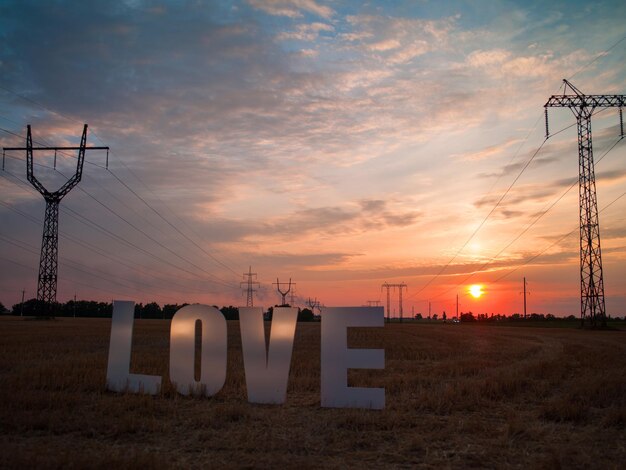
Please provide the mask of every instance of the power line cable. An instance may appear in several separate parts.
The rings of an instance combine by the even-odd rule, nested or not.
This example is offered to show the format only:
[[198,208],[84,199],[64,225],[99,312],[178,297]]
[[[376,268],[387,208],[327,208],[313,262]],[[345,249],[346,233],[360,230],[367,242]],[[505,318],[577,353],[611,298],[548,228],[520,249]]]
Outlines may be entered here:
[[[464,284],[470,279],[478,273],[481,272],[490,264],[495,260],[507,249],[520,238],[553,208],[557,203],[561,201],[564,196],[575,187],[578,182],[578,178],[575,178],[569,187],[555,200],[545,209],[538,214],[531,223],[527,225],[524,229],[505,246],[495,255],[492,257],[479,268],[470,274],[460,282],[445,291],[435,295],[430,299],[434,299],[444,295]],[[605,157],[623,140],[623,137],[619,137],[613,144],[596,162],[596,164],[600,162]]]
[[137,193],[128,185],[117,176],[113,171],[109,169],[110,174],[132,193],[150,209],[160,218],[178,233],[209,257],[214,261],[225,268],[232,272],[233,274],[237,275],[237,273],[229,266],[225,264],[201,246],[180,230],[177,226],[173,224],[168,220],[142,197]]
[[479,225],[461,247],[457,251],[453,257],[440,269],[438,273],[434,276],[421,288],[413,294],[407,297],[407,300],[416,296],[425,289],[444,272],[470,242],[494,212],[508,194],[513,186],[519,179],[539,152],[544,146],[548,139],[546,138],[530,157],[520,171],[516,177],[489,212],[484,218]]
[[[148,276],[165,283],[168,287],[175,286],[183,289],[176,292],[191,294],[205,294],[206,290],[191,289],[187,286],[176,282],[175,280],[162,278],[156,275],[152,269],[137,263],[133,264],[129,264],[119,257],[105,251],[88,242],[61,232],[60,237],[68,240],[107,259],[136,272],[143,276]],[[37,226],[41,225],[40,220],[15,208],[8,204],[0,200],[0,205],[12,211],[25,218]],[[156,285],[151,287],[157,288]],[[144,268],[139,270],[139,267]]]
[[[204,272],[211,277],[215,279],[213,282],[224,285],[225,287],[234,288],[234,286],[219,278],[213,274],[177,253],[157,240],[140,228],[131,222],[126,218],[120,215],[107,205],[100,201],[81,187],[79,185],[77,188],[98,204],[123,221],[128,225],[165,250],[199,270]],[[58,171],[61,175],[66,176],[62,172]]]
[[[538,254],[534,255],[523,263],[518,265],[512,270],[504,274],[493,281],[494,284],[507,277],[516,271],[520,268],[527,265],[534,260],[542,255],[547,251],[562,241],[576,232],[581,228],[577,226],[572,230],[564,235],[541,251]],[[600,213],[607,209],[623,197],[626,196],[626,191],[602,208],[599,212]]]
[[606,56],[609,52],[626,39],[626,36],[624,36],[607,49],[600,53],[594,58],[568,78],[571,82],[571,79],[590,66],[594,63],[601,58]]
[[[60,256],[66,267],[76,270],[85,274],[110,283],[118,285],[125,289],[130,290],[129,285],[139,285],[149,289],[152,289],[156,287],[147,284],[136,279],[125,278],[117,273],[115,279],[111,278],[110,274],[96,268],[87,266],[82,263],[71,259],[66,256]],[[18,240],[5,234],[0,233],[0,238],[6,242],[21,249],[37,256],[39,255],[37,248],[20,240]],[[158,292],[151,294],[166,299],[171,300],[171,298],[163,295]],[[118,280],[126,281],[125,284],[119,282]]]
[[[156,260],[189,274],[196,278],[222,285],[226,287],[238,290],[238,286],[234,286],[226,283],[220,280],[210,279],[201,278],[198,274],[170,262],[131,242],[125,238],[121,237],[94,221],[78,213],[70,208],[65,206],[60,208],[61,212],[65,213],[69,216],[88,226],[108,235],[108,236],[129,247],[139,251],[151,257]],[[25,186],[31,189],[29,184],[14,174],[5,170],[5,172],[20,182]],[[209,273],[207,273],[213,277],[216,277]]]

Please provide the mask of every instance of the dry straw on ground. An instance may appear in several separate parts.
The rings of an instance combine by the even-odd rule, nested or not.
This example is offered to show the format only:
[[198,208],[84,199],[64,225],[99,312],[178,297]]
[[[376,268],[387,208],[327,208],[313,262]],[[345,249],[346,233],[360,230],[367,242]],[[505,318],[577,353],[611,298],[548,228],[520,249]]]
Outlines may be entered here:
[[321,409],[319,405],[320,383],[320,324],[298,324],[286,404],[281,406],[251,405],[246,399],[238,322],[229,322],[228,382],[219,394],[209,399],[188,398],[177,395],[168,384],[169,321],[137,320],[132,361],[133,372],[163,375],[164,388],[158,397],[111,393],[104,391],[110,320],[66,319],[42,322],[3,317],[0,322],[0,465],[4,468],[144,468],[195,467],[294,468],[397,467],[434,468],[499,467],[538,468],[623,468],[626,457],[626,332],[439,324],[390,324],[383,328],[350,330],[349,346],[386,349],[385,371],[350,371],[350,385],[386,387],[387,407],[382,411]]

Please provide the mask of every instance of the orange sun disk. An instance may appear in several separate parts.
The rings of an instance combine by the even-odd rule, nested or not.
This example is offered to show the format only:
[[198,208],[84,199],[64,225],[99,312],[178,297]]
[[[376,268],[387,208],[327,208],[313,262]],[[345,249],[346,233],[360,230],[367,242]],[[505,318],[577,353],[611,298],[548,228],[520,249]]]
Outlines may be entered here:
[[484,294],[483,287],[483,286],[479,284],[474,284],[476,285],[471,285],[468,289],[469,293],[475,298],[479,298]]

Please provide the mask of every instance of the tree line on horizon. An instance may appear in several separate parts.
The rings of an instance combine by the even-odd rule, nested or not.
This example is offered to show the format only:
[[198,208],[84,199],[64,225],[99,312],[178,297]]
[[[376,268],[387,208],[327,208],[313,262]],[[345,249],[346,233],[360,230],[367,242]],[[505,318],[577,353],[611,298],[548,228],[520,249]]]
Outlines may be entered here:
[[[64,303],[55,302],[49,309],[43,302],[33,298],[21,303],[14,304],[10,311],[0,302],[0,315],[29,316],[43,316],[103,318],[110,318],[112,314],[112,303],[82,300],[70,300]],[[552,314],[530,313],[525,318],[521,313],[515,313],[510,315],[498,314],[475,314],[471,312],[460,312],[458,321],[466,323],[477,322],[518,321],[572,321],[579,320],[578,316],[572,315],[564,317],[558,317]],[[144,303],[135,303],[135,319],[171,319],[179,309],[190,304],[165,304],[161,307],[157,302]],[[446,316],[445,312],[440,316],[434,314],[430,317],[423,316],[420,312],[414,315],[415,320],[451,322],[455,320],[453,316]],[[232,306],[214,307],[219,309],[227,320],[239,320],[239,308]],[[298,308],[298,321],[314,321],[319,320],[319,316],[315,316],[311,308]],[[265,320],[271,320],[274,308],[280,306],[276,305],[265,312]],[[624,318],[607,316],[608,319],[626,321],[626,315]],[[281,307],[291,307],[288,303]]]
[[[71,317],[108,318],[112,316],[113,307],[111,302],[102,302],[82,300],[70,300],[64,303],[57,302],[51,305],[33,298],[21,303],[14,304],[10,311],[0,302],[0,315],[7,315],[22,316]],[[161,307],[157,302],[144,303],[136,303],[134,309],[136,319],[171,319],[179,309],[190,304],[166,304]],[[229,306],[219,307],[215,305],[213,306],[221,311],[226,320],[239,320],[239,307]],[[298,321],[315,321],[316,317],[309,308],[298,308]],[[265,313],[266,320],[271,320],[274,307],[270,307]],[[288,303],[282,307],[290,307]]]

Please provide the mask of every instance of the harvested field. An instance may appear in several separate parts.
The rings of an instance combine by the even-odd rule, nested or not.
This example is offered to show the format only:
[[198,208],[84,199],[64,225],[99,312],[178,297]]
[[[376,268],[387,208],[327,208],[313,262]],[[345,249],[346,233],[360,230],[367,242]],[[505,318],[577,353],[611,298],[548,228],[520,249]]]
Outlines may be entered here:
[[181,397],[168,385],[169,321],[136,320],[131,372],[162,375],[164,386],[158,397],[111,393],[104,390],[111,320],[65,318],[54,321],[25,321],[18,318],[1,318],[0,323],[0,465],[5,468],[48,468],[289,467],[406,467],[429,468],[501,467],[536,468],[622,468],[626,458],[626,332],[443,324],[391,324],[381,328],[350,329],[350,347],[385,348],[386,370],[350,372],[350,385],[385,387],[387,405],[384,411],[320,409],[320,324],[299,323],[297,328],[286,404],[281,406],[251,405],[246,397],[238,322],[229,322],[228,376],[222,392],[209,399]]

